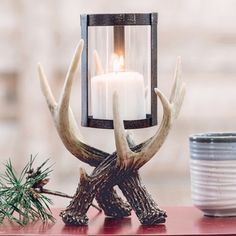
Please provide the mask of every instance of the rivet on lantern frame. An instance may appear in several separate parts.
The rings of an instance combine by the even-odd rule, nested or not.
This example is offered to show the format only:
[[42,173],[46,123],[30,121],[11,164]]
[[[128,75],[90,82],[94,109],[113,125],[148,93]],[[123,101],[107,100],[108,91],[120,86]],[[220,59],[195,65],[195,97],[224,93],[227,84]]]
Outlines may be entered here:
[[107,119],[96,119],[89,115],[89,82],[88,49],[89,44],[88,35],[88,31],[89,27],[104,26],[121,26],[119,31],[119,27],[117,27],[118,31],[114,30],[114,40],[118,38],[118,43],[122,45],[122,40],[119,40],[119,37],[124,38],[124,30],[122,30],[122,26],[150,26],[150,68],[150,102],[150,109],[151,113],[146,115],[146,119],[130,120],[124,120],[125,129],[135,129],[149,127],[153,126],[157,124],[157,97],[153,89],[157,87],[157,23],[158,13],[132,13],[130,14],[84,14],[80,16],[81,28],[81,37],[84,41],[84,50],[82,54],[82,64],[81,97],[82,102],[81,107],[81,122],[82,126],[87,127],[99,128],[106,129],[113,129],[113,120]]

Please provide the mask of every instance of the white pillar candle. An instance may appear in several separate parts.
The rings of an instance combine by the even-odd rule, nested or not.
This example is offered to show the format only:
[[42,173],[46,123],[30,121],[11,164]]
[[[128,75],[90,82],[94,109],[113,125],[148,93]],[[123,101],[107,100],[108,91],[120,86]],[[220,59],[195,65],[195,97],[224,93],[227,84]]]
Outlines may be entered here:
[[114,72],[95,76],[91,78],[91,105],[93,118],[98,119],[113,119],[112,106],[112,97],[115,90],[118,94],[119,100],[119,105],[121,116],[123,120],[135,120],[142,119],[146,118],[145,105],[145,95],[144,80],[143,76],[139,73],[135,72]]

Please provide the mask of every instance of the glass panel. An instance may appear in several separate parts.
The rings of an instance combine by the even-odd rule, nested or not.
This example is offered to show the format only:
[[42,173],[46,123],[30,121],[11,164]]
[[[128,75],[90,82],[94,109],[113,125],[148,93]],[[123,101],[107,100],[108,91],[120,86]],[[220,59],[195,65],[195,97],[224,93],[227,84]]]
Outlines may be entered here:
[[120,112],[124,120],[136,120],[146,118],[146,114],[150,114],[151,107],[150,102],[151,98],[150,94],[151,82],[151,63],[150,26],[101,26],[99,27],[89,27],[88,36],[88,62],[89,84],[89,115],[91,115],[97,119],[113,119],[112,110],[112,97],[115,90],[118,94],[118,97]]

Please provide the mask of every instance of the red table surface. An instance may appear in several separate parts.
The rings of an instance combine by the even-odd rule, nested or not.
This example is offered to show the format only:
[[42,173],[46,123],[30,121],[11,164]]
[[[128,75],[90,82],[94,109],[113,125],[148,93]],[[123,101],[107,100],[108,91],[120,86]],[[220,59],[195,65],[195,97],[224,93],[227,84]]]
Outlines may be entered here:
[[95,209],[91,208],[88,213],[89,219],[89,225],[87,226],[76,227],[72,226],[65,226],[60,217],[58,216],[61,209],[53,209],[53,213],[56,218],[56,223],[52,224],[46,225],[41,222],[32,223],[24,227],[20,227],[6,222],[0,226],[0,235],[67,235],[71,234],[84,235],[154,235],[226,235],[236,235],[236,217],[218,218],[206,217],[197,209],[193,207],[166,207],[166,209],[168,216],[166,223],[161,225],[151,226],[141,226],[134,213],[130,218],[118,219],[106,218],[102,213],[98,213]]

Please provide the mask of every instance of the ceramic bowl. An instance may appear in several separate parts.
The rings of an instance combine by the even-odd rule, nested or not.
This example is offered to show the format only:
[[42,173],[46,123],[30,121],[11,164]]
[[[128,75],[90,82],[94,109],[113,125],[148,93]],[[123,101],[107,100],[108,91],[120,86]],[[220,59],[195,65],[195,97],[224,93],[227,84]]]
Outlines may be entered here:
[[198,208],[203,211],[205,215],[212,216],[236,216],[236,133],[204,133],[190,136],[189,140],[190,148],[190,164],[191,182],[192,200],[194,205]]

